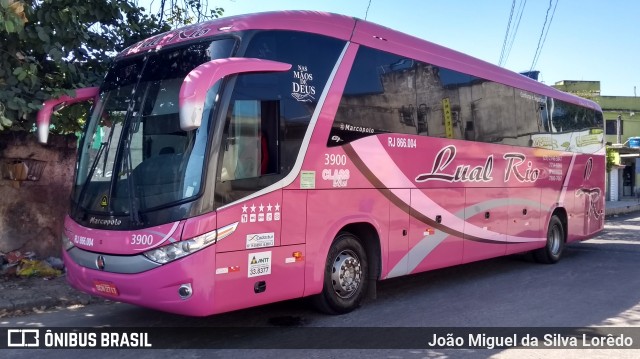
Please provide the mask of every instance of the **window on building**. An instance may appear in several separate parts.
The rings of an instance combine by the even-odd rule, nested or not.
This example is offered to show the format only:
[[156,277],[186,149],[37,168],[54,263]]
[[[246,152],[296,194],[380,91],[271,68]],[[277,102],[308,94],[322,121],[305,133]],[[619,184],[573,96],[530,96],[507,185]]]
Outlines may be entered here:
[[[606,134],[609,135],[617,135],[616,127],[617,125],[617,120],[606,120]],[[620,135],[624,134],[623,129],[624,129],[623,122],[625,122],[621,120],[620,123]]]

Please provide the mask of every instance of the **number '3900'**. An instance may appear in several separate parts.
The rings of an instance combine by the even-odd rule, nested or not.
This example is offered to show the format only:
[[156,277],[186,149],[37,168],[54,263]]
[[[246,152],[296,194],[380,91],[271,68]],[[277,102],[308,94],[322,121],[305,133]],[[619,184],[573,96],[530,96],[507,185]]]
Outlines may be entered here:
[[148,235],[132,234],[130,244],[133,245],[151,245],[153,242],[153,237],[152,235]]

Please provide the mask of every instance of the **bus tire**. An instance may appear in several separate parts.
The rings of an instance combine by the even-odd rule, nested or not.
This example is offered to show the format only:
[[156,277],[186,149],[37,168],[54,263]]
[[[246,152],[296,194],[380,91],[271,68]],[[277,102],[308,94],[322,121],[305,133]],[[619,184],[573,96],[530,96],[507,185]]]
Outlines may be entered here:
[[547,238],[545,247],[537,250],[533,251],[534,258],[538,263],[551,264],[558,262],[561,258],[564,247],[565,231],[564,227],[560,219],[555,215],[553,215],[550,220],[547,232]]
[[346,232],[340,232],[334,240],[328,253],[324,274],[323,289],[321,293],[312,298],[314,304],[318,310],[328,314],[342,314],[350,312],[359,307],[367,292],[368,282],[368,260],[366,252],[359,239],[353,234]]

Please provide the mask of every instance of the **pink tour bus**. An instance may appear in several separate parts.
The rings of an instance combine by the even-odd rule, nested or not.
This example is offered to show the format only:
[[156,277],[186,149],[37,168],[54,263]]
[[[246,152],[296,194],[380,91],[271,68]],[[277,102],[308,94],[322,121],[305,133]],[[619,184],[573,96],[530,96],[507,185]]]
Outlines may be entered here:
[[174,30],[138,43],[118,55],[99,88],[77,89],[76,96],[48,100],[38,115],[39,140],[46,142],[50,116],[55,106],[92,99],[93,107],[79,146],[76,174],[62,240],[68,282],[82,292],[182,315],[204,316],[293,298],[312,296],[319,308],[328,313],[344,313],[355,309],[367,295],[373,295],[379,280],[531,250],[538,261],[552,264],[560,259],[565,243],[587,239],[603,228],[605,157],[602,112],[596,103],[567,94],[470,56],[352,17],[316,12],[285,11],[224,18]]

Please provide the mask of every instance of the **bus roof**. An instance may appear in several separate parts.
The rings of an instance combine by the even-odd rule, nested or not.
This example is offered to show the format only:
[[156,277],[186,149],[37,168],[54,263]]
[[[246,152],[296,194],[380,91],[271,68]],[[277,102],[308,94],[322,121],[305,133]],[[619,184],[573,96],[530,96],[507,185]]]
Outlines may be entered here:
[[145,52],[165,46],[196,39],[247,30],[289,30],[311,32],[353,42],[404,56],[507,85],[523,90],[601,111],[600,106],[594,102],[553,88],[520,74],[451,49],[370,22],[347,16],[323,12],[307,11],[276,11],[234,16],[217,19],[169,31],[140,42],[122,51],[117,57],[124,57]]

